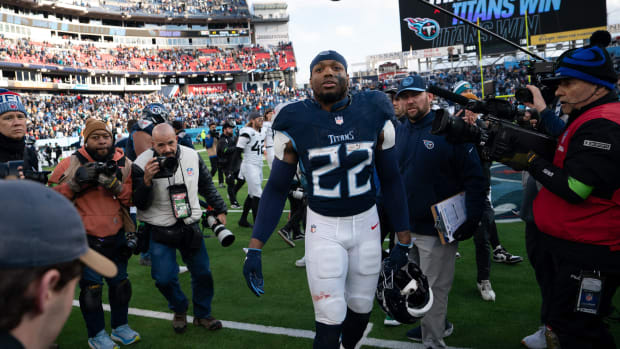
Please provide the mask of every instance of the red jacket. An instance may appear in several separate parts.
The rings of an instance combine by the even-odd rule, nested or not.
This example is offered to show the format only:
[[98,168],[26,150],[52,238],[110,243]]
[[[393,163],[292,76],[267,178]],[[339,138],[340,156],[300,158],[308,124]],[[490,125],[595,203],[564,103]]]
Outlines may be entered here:
[[[100,186],[94,186],[76,195],[70,188],[68,183],[73,177],[77,169],[81,164],[77,156],[73,154],[71,157],[63,159],[55,169],[49,180],[49,184],[58,184],[55,189],[70,200],[72,200],[82,218],[87,234],[98,237],[105,237],[117,234],[124,226],[123,218],[127,207],[131,206],[132,187],[131,174],[131,161],[125,157],[125,164],[121,169],[123,176],[123,187],[118,197],[108,190]],[[124,157],[123,149],[115,148],[113,160],[118,161]],[[90,162],[95,162],[83,147],[77,151]]]
[[[561,239],[588,244],[609,246],[612,251],[620,250],[620,189],[615,191],[611,199],[605,199],[591,195],[585,200],[578,204],[571,204],[543,187],[534,201],[534,216],[536,224],[540,230],[547,234]],[[599,118],[603,118],[620,124],[620,103],[609,103],[588,110],[569,125],[565,133],[561,138],[556,149],[553,163],[556,167],[563,168],[566,155],[572,137],[582,124],[588,121]]]

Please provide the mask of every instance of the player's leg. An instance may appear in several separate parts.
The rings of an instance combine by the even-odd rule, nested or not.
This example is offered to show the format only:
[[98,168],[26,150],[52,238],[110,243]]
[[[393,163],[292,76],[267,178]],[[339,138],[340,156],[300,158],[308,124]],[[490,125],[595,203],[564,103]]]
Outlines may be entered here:
[[316,328],[316,336],[314,342],[314,348],[338,348],[342,324],[346,314],[347,308],[344,291],[347,271],[348,267],[347,252],[339,240],[350,233],[350,229],[346,229],[338,217],[326,217],[309,210],[308,215],[308,224],[306,234],[305,254],[307,278],[315,312]]
[[348,307],[342,330],[342,346],[347,349],[355,347],[362,337],[367,325],[373,305],[376,288],[381,267],[381,249],[379,217],[375,206],[367,211],[355,216],[353,232],[354,245],[348,250],[348,274],[345,286],[346,301]]
[[253,165],[249,165],[247,168],[248,175],[246,176],[246,180],[248,184],[248,194],[252,197],[251,208],[253,216],[253,220],[256,221],[258,209],[259,204],[262,193],[262,179],[263,179],[261,166]]

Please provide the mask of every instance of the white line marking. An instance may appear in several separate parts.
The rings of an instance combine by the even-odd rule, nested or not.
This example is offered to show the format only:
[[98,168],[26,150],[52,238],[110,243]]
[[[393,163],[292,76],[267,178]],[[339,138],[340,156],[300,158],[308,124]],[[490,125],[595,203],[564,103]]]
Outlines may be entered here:
[[[220,320],[225,328],[263,333],[277,335],[283,335],[292,337],[313,339],[315,335],[314,331],[262,325],[222,320]],[[361,341],[361,345],[366,345],[383,348],[408,349],[424,349],[423,345],[416,343],[401,341],[379,339],[366,337],[371,330],[373,326],[370,322],[365,331]],[[132,315],[144,317],[171,321],[174,318],[172,313],[161,312],[135,308],[130,307],[127,312]],[[103,304],[104,311],[110,311],[110,304]],[[73,306],[79,307],[79,300],[73,300]],[[193,322],[193,316],[187,316],[188,324]],[[446,347],[449,349],[460,349],[455,347]]]

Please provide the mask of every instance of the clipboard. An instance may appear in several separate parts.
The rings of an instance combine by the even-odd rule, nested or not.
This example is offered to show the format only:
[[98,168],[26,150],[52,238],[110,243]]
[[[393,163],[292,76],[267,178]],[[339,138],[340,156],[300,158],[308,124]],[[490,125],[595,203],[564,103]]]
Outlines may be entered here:
[[466,221],[465,192],[463,191],[431,206],[431,213],[432,213],[438,235],[442,244],[448,244],[456,240],[453,236],[454,232]]

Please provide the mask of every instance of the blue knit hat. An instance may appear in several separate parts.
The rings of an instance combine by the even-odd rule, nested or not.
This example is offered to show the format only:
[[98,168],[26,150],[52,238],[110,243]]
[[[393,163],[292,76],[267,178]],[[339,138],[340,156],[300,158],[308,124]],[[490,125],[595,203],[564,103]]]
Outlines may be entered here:
[[14,111],[21,112],[26,116],[28,115],[24,106],[21,101],[21,97],[18,93],[10,91],[6,89],[0,89],[0,115],[5,113]]
[[558,59],[553,77],[543,80],[543,83],[550,85],[558,83],[560,79],[574,78],[589,82],[596,85],[600,85],[613,90],[618,79],[618,77],[615,71],[610,57],[608,53],[605,49],[598,46],[588,46],[566,52]]
[[335,51],[331,50],[326,50],[328,51],[323,51],[318,54],[317,55],[312,61],[310,65],[310,74],[312,74],[312,71],[315,65],[322,61],[329,60],[333,60],[337,61],[343,65],[345,69],[345,73],[347,70],[347,63],[345,59],[342,55]]

